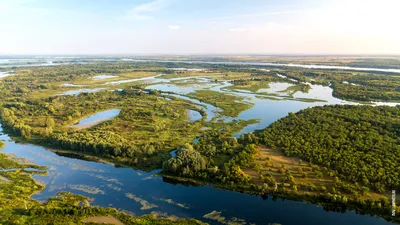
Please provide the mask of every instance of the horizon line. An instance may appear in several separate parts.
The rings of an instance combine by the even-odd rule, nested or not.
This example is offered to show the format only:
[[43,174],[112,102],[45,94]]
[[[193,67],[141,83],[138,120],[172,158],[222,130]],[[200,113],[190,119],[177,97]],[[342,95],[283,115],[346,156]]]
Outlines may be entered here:
[[357,56],[400,56],[400,53],[395,53],[391,54],[385,53],[341,53],[51,53],[49,54],[45,53],[31,54],[32,53],[27,54],[5,53],[0,53],[0,57],[13,56],[125,56],[123,57],[130,56],[342,56],[346,57]]

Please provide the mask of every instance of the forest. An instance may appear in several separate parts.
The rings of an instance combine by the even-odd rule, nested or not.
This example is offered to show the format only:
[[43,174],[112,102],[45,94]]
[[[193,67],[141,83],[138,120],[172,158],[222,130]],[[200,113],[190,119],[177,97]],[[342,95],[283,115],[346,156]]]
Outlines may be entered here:
[[298,156],[310,162],[322,165],[332,169],[349,181],[356,181],[377,191],[382,193],[387,190],[400,189],[400,148],[400,107],[376,106],[364,106],[336,105],[330,106],[316,107],[289,114],[289,116],[279,120],[266,129],[257,134],[261,143],[273,148],[278,147],[288,156]]

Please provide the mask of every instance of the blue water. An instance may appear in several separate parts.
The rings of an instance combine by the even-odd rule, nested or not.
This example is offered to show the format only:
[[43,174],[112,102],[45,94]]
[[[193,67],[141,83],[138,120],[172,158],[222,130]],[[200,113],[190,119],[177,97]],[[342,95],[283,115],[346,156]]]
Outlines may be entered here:
[[200,112],[193,110],[187,110],[187,113],[189,117],[189,121],[191,122],[195,122],[201,120],[202,118],[202,114],[201,116]]
[[81,120],[76,124],[72,125],[72,127],[76,127],[80,128],[92,125],[95,125],[101,122],[103,122],[114,118],[120,114],[121,109],[110,109],[112,110],[103,111],[90,116],[85,118]]
[[[193,103],[205,105],[204,109],[207,114],[207,121],[211,121],[211,119],[219,117],[228,122],[238,119],[244,120],[259,119],[259,122],[247,126],[235,135],[236,138],[242,134],[252,132],[255,130],[263,129],[278,119],[284,117],[290,112],[295,112],[309,107],[318,106],[329,104],[355,104],[357,103],[342,100],[332,96],[332,90],[330,87],[326,87],[319,85],[311,85],[311,90],[307,93],[296,92],[293,97],[300,98],[309,98],[323,100],[327,102],[305,102],[293,100],[285,100],[282,96],[279,101],[259,98],[257,97],[261,94],[248,92],[234,92],[226,88],[232,85],[226,81],[224,82],[220,82],[219,85],[210,87],[206,85],[202,86],[196,85],[182,87],[174,84],[161,84],[151,85],[146,88],[151,89],[172,92],[180,94],[180,95],[173,95],[173,96],[187,100],[192,101]],[[187,97],[182,95],[194,92],[203,89],[207,89],[237,96],[243,97],[246,102],[253,105],[250,109],[244,111],[236,117],[222,117],[218,116],[222,110],[216,107],[192,98]],[[281,91],[274,86],[270,88],[272,92]],[[281,85],[282,90],[286,89],[286,85]]]
[[94,88],[92,89],[89,88],[85,89],[79,89],[66,91],[61,94],[62,95],[78,95],[82,93],[93,93],[98,92],[106,89],[104,88]]

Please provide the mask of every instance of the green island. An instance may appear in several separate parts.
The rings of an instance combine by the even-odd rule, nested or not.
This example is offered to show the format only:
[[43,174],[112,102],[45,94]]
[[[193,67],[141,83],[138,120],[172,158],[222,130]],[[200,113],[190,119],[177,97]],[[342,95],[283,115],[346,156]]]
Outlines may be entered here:
[[291,98],[293,98],[293,96],[296,92],[300,91],[304,93],[308,93],[311,88],[312,87],[308,84],[301,84],[303,83],[292,86],[289,87],[284,90],[280,91],[281,92],[288,93]]
[[234,84],[228,89],[236,89],[247,90],[253,92],[258,92],[260,89],[265,88],[269,88],[270,86],[270,81],[268,80],[255,80],[244,79],[240,80],[234,80],[230,83]]
[[201,101],[211,104],[222,109],[221,115],[233,117],[238,116],[241,112],[246,110],[247,109],[251,108],[251,103],[249,103],[243,102],[244,98],[237,97],[235,96],[222,93],[216,91],[208,90],[199,90],[195,92],[187,95],[190,97],[192,97],[200,100]]
[[[48,147],[58,154],[87,160],[114,164],[119,167],[130,167],[147,172],[160,169],[159,175],[177,182],[197,184],[210,184],[219,188],[265,196],[271,195],[283,198],[317,204],[334,211],[350,209],[363,213],[381,217],[395,223],[400,223],[399,216],[392,217],[391,190],[400,190],[400,107],[355,105],[333,105],[317,106],[312,104],[328,103],[324,98],[294,98],[295,93],[300,92],[305,95],[313,90],[313,85],[331,86],[334,97],[367,103],[371,101],[398,101],[399,77],[394,74],[296,69],[262,70],[254,67],[190,64],[193,68],[208,67],[204,70],[173,70],[169,69],[187,67],[185,63],[135,62],[124,62],[118,61],[38,67],[16,67],[10,76],[0,79],[0,119],[5,132],[16,141]],[[31,175],[46,175],[46,168],[30,164],[22,164],[1,153],[0,158],[0,181],[1,191],[0,222],[6,224],[61,224],[67,220],[74,224],[96,224],[100,222],[115,224],[202,224],[194,219],[164,219],[149,215],[137,217],[114,209],[88,205],[89,198],[67,192],[62,192],[42,203],[30,197],[44,189],[44,185],[35,182]],[[279,119],[263,129],[234,136],[248,126],[261,121],[257,118],[224,120],[225,117],[238,117],[241,113],[252,109],[255,103],[249,96],[274,103],[289,100],[302,104],[310,104],[302,110]],[[121,110],[115,117],[92,122],[84,126],[76,126],[84,119],[108,110]],[[83,185],[69,185],[69,189],[95,194],[105,194],[101,190]],[[291,85],[273,93],[263,93],[258,90],[271,88],[272,83],[283,83]],[[157,85],[194,89],[188,93],[176,93],[167,88],[163,90],[156,90]],[[199,77],[207,80],[208,84],[223,86],[223,89],[205,87],[198,90],[192,87],[201,84]],[[221,212],[213,211],[203,218],[219,221]],[[127,193],[126,197],[138,202],[145,201],[133,193]],[[188,110],[199,113],[200,118],[191,121]],[[219,110],[211,112],[202,103],[214,105]],[[400,201],[396,200],[395,212],[400,215]],[[187,207],[168,198],[167,202]],[[104,74],[110,76],[105,79],[95,79]],[[211,119],[207,119],[210,112],[216,115]],[[186,82],[177,79],[191,79]]]

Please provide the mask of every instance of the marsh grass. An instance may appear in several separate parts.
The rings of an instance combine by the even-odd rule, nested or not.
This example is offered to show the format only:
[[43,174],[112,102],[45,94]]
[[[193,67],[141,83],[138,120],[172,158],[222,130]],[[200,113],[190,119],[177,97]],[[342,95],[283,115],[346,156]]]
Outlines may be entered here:
[[220,108],[224,111],[219,114],[226,116],[233,117],[237,116],[242,112],[252,107],[252,103],[242,101],[246,98],[231,95],[224,93],[219,92],[210,90],[198,90],[195,92],[187,94],[189,95],[187,96],[195,98],[197,99]]

